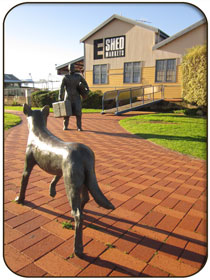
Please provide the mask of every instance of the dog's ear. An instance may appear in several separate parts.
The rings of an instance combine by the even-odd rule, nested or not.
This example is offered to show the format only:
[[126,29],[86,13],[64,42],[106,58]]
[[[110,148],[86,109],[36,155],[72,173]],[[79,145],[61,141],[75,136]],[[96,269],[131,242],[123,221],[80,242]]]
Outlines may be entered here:
[[44,117],[47,118],[49,114],[49,105],[45,105],[42,109],[41,111]]
[[25,115],[30,116],[32,115],[32,111],[29,105],[25,103],[23,106],[23,111]]

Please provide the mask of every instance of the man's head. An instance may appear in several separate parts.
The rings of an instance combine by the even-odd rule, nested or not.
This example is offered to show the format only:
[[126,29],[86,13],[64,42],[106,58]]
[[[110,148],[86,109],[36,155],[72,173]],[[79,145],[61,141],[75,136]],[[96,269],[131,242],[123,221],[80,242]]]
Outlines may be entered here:
[[71,63],[73,64],[69,64],[68,68],[70,73],[72,73],[76,72],[75,68],[75,64]]

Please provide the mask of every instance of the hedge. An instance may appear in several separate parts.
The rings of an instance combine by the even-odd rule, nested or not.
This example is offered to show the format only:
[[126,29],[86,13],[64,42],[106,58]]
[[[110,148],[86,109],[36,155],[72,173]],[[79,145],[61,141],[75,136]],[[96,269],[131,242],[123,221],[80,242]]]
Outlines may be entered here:
[[90,91],[87,98],[82,100],[82,106],[83,108],[92,109],[101,109],[102,107],[102,92],[99,90],[95,91]]
[[206,45],[199,45],[188,50],[187,54],[183,57],[182,66],[182,80],[183,92],[182,92],[184,100],[190,103],[203,107],[207,107],[207,50]]
[[[49,105],[51,108],[53,103],[58,101],[58,98],[59,90],[53,91],[44,90],[40,90],[40,91],[33,92],[31,96],[32,98],[32,106],[37,107],[42,107],[46,105]],[[100,109],[102,108],[102,92],[100,91],[93,91],[95,92],[90,91],[87,98],[82,100],[82,106],[83,108]]]
[[31,96],[32,98],[32,106],[37,107],[42,107],[46,105],[50,105],[48,106],[52,107],[52,103],[56,102],[58,99],[58,91],[51,91],[45,90],[41,90],[39,91],[33,92]]

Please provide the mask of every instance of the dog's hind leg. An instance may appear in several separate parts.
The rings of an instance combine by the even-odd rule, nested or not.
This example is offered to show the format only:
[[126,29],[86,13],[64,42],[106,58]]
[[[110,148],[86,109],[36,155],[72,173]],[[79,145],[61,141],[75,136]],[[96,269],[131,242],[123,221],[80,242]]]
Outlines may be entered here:
[[58,175],[56,175],[51,182],[50,187],[49,191],[50,189],[50,195],[51,197],[55,197],[56,193],[56,188],[55,188],[57,183],[62,176]]
[[75,172],[71,172],[71,171],[64,172],[64,181],[66,189],[67,196],[69,200],[72,209],[71,213],[74,218],[75,224],[75,231],[74,250],[74,254],[81,258],[83,251],[82,228],[83,224],[82,210],[81,203],[81,197],[80,197],[82,189],[84,178],[83,180],[83,175],[79,170],[75,170]]
[[85,205],[89,200],[90,199],[89,196],[88,190],[86,186],[84,185],[82,186],[81,197],[81,209],[83,210]]
[[36,163],[34,159],[32,154],[31,153],[27,153],[26,156],[24,168],[24,171],[22,177],[20,191],[18,198],[17,196],[15,200],[18,203],[24,203],[25,198],[25,194],[29,178],[30,175],[32,170]]

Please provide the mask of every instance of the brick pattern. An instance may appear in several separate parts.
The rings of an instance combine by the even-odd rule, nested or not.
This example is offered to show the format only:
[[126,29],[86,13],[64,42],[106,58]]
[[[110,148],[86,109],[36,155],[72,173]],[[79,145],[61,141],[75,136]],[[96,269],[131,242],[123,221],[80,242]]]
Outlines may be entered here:
[[41,170],[36,165],[31,174],[26,194],[26,201],[24,206],[12,202],[18,193],[24,164],[25,150],[28,132],[25,118],[22,113],[17,112],[23,119],[22,123],[5,134],[4,149],[4,255],[5,261],[11,270],[19,275],[28,277],[59,276],[103,277],[154,276],[158,277],[167,276],[189,276],[200,270],[205,263],[207,242],[206,229],[207,216],[206,191],[206,162],[173,152],[127,133],[118,123],[120,119],[125,118],[128,114],[120,117],[96,114],[83,114],[83,132],[77,132],[74,117],[70,120],[71,130],[62,131],[62,119],[56,119],[50,114],[48,122],[49,130],[64,141],[81,142],[91,147],[95,153],[96,161],[96,174],[101,189],[117,208],[113,211],[99,208],[92,198],[85,208],[83,237],[84,241],[84,258],[80,259],[72,255],[74,240],[74,230],[69,230],[62,227],[63,221],[71,221],[74,225],[62,178],[57,185],[57,194],[55,198],[51,198],[48,193],[49,186],[52,176]]

